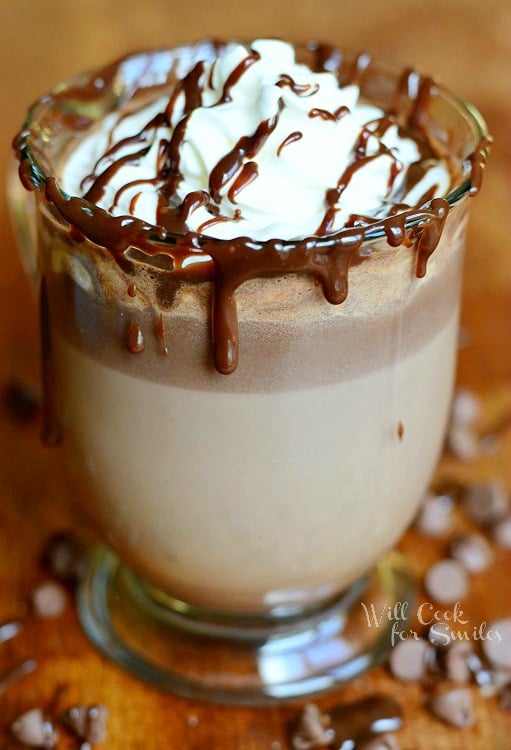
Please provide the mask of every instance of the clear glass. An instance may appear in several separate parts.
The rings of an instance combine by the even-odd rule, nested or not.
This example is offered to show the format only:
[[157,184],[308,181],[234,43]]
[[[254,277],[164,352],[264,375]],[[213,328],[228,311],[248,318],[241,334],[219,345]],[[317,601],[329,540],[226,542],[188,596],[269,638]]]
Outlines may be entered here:
[[[43,97],[32,109],[24,127],[25,159],[29,160],[35,207],[11,181],[12,208],[29,269],[40,279],[47,440],[58,443],[79,507],[94,521],[108,547],[96,550],[79,594],[80,618],[91,639],[107,654],[139,676],[182,695],[236,703],[260,703],[317,692],[347,680],[381,659],[390,645],[389,629],[368,629],[360,602],[379,606],[412,599],[413,586],[400,558],[390,551],[418,509],[437,461],[446,425],[455,372],[460,289],[470,176],[449,196],[450,209],[440,243],[429,260],[425,278],[417,279],[414,244],[391,248],[380,230],[368,235],[359,262],[350,269],[348,299],[341,305],[330,305],[309,277],[296,275],[248,281],[237,290],[241,363],[231,376],[217,373],[212,362],[210,328],[211,282],[176,281],[163,253],[151,258],[132,247],[121,263],[97,236],[94,243],[73,230],[44,194],[45,179],[56,174],[76,135],[65,117],[96,121],[121,104],[127,95],[153,95],[214,49],[207,44],[141,54],[121,61],[112,80],[93,98],[76,96],[77,86],[87,89],[96,72],[59,87],[57,97]],[[474,110],[442,90],[431,108],[435,133],[462,165],[486,137],[484,123]],[[395,90],[397,72],[374,64],[361,84],[368,98],[385,107]],[[156,231],[151,239],[155,250],[180,238],[161,239]],[[133,354],[126,346],[135,329],[140,333]]]

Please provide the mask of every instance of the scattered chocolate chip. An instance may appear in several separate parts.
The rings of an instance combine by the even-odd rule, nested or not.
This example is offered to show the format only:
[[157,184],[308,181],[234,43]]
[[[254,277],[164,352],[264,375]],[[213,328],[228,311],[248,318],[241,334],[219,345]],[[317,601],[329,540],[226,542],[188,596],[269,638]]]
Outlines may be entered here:
[[505,687],[500,696],[499,704],[501,708],[507,711],[511,711],[511,686]]
[[397,731],[402,727],[402,713],[399,704],[389,696],[376,694],[354,702],[334,707],[329,712],[331,726],[334,731],[336,748],[348,748],[362,740],[366,741],[372,736]]
[[21,621],[11,621],[0,625],[0,643],[8,641],[20,634],[23,628],[23,625]]
[[456,391],[453,401],[451,411],[451,418],[454,422],[464,424],[471,424],[479,418],[481,413],[481,404],[480,400],[474,393],[467,389],[461,388]]
[[473,651],[467,658],[467,663],[472,674],[476,675],[485,669],[485,666],[480,656]]
[[423,639],[409,638],[403,641],[399,641],[391,651],[389,657],[389,667],[393,676],[402,681],[418,681],[423,679],[427,674],[429,665],[432,663],[434,652],[430,643]]
[[449,426],[447,436],[447,447],[451,454],[459,460],[467,462],[475,460],[480,457],[480,448],[477,436],[470,426],[460,423],[454,423]]
[[11,418],[19,422],[28,422],[34,419],[39,412],[41,400],[40,389],[34,384],[28,381],[22,380],[13,380],[4,390],[3,397],[4,407]]
[[80,705],[76,705],[67,710],[63,716],[63,720],[66,725],[72,729],[79,738],[92,745],[98,743],[103,742],[106,737],[106,724],[108,716],[108,709],[102,705],[94,705],[90,706]]
[[490,526],[504,519],[509,514],[509,500],[507,491],[503,484],[498,480],[491,480],[475,484],[467,488],[463,501],[468,514],[475,522]]
[[492,564],[494,555],[491,547],[487,540],[482,535],[473,533],[464,535],[457,538],[452,542],[450,550],[451,556],[456,560],[462,564],[469,573],[477,574],[484,571]]
[[68,605],[68,594],[62,585],[53,581],[45,581],[37,586],[33,591],[31,597],[32,608],[34,613],[38,618],[45,619],[57,618],[62,615]]
[[42,563],[51,574],[57,578],[64,581],[77,581],[82,577],[85,571],[87,560],[87,552],[84,544],[70,533],[66,532],[58,532],[50,537],[43,552],[42,559]]
[[467,572],[461,563],[456,560],[445,559],[434,564],[427,572],[425,576],[424,583],[427,593],[437,602],[441,604],[452,604],[463,599],[467,595],[469,588],[469,580]]
[[4,674],[0,678],[0,697],[10,686],[10,685],[16,682],[25,676],[34,672],[37,666],[36,660],[28,659],[23,662],[17,667]]
[[493,694],[495,691],[495,676],[492,670],[483,668],[475,673],[475,680],[477,684],[485,694]]
[[506,549],[511,549],[511,515],[510,514],[495,524],[492,530],[492,537],[496,544]]
[[468,688],[458,688],[436,695],[431,701],[430,706],[433,714],[447,723],[458,728],[466,728],[472,726],[475,720],[473,709],[473,705],[472,694]]
[[295,750],[311,750],[315,748],[327,747],[331,745],[335,737],[334,730],[329,727],[330,720],[328,715],[321,714],[320,710],[314,703],[308,703],[304,707],[301,715],[299,719],[298,726],[292,738],[292,744]]
[[448,680],[461,684],[470,682],[472,675],[472,671],[469,665],[469,658],[473,655],[474,651],[472,644],[466,641],[453,641],[445,653],[444,660],[445,673]]
[[428,495],[420,509],[415,522],[415,527],[418,532],[428,536],[437,537],[443,536],[447,534],[451,531],[453,524],[453,514],[454,502],[451,496],[447,495]]
[[22,744],[31,747],[44,748],[48,750],[54,747],[58,738],[58,735],[52,724],[44,715],[40,708],[34,708],[22,714],[15,720],[11,726],[11,731],[14,737]]
[[480,692],[483,696],[487,697],[496,695],[500,696],[505,688],[508,686],[511,680],[511,675],[509,670],[494,669],[492,670],[485,670],[490,673],[486,683],[479,682],[480,688]]
[[387,734],[376,737],[357,743],[356,750],[400,750],[400,745],[394,735]]
[[511,669],[511,617],[489,623],[482,645],[483,651],[488,660],[495,668],[508,670]]
[[294,750],[308,750],[313,748],[332,747],[345,750],[358,748],[361,741],[366,742],[375,737],[399,730],[402,726],[402,714],[399,704],[391,697],[376,694],[351,703],[334,706],[327,715],[322,715],[318,707],[313,704],[306,704],[291,739]]

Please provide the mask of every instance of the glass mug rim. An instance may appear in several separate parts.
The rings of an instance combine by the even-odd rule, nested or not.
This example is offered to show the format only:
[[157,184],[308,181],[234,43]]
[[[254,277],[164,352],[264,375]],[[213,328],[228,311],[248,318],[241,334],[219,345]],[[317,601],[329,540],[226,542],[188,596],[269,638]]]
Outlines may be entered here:
[[[169,66],[165,72],[168,77],[172,72],[172,66],[179,62],[183,55],[209,47],[218,48],[218,42],[210,39],[205,39],[192,43],[187,43],[166,48],[159,47],[122,56],[109,65],[96,67],[58,83],[36,101],[29,109],[19,134],[13,142],[21,165],[26,164],[24,184],[30,183],[30,188],[42,194],[48,179],[53,177],[37,157],[37,149],[32,142],[35,128],[46,116],[60,107],[65,111],[66,102],[73,101],[76,106],[77,99],[65,99],[65,92],[78,89],[106,70],[115,69],[119,73],[128,74],[132,90],[128,97],[139,89],[150,88],[162,85],[163,81],[152,79],[149,87],[145,84],[143,71],[141,81],[135,80],[133,71],[137,65],[147,65],[148,58],[154,58],[157,64],[162,59]],[[196,238],[194,245],[199,251],[204,244],[219,246],[227,245],[237,240],[245,240],[245,247],[257,250],[275,242],[283,250],[292,249],[310,239],[319,250],[342,244],[347,235],[346,228],[325,236],[315,235],[293,240],[283,240],[277,237],[263,240],[254,240],[244,235],[230,239],[221,239],[202,234],[177,232],[165,229],[159,225],[135,219],[150,230],[144,239],[148,246],[153,246],[156,254],[164,247],[173,245],[192,235]],[[443,98],[460,119],[469,124],[473,138],[473,154],[478,153],[483,166],[488,156],[491,139],[486,122],[476,107],[454,94],[447,88],[433,80],[439,98]],[[468,157],[469,170],[464,169],[463,176],[444,198],[449,206],[449,212],[464,198],[474,192],[474,165]],[[396,79],[403,74],[404,68],[396,64],[371,59],[371,68]],[[385,229],[380,219],[374,226],[363,227],[364,245],[386,238]],[[108,108],[101,112],[100,116],[92,119],[92,124],[99,121],[124,102],[125,90],[118,90]],[[318,42],[311,41],[303,43],[290,42],[298,53],[312,53],[318,46]],[[356,56],[348,49],[338,48],[343,63],[352,63]],[[424,220],[412,217],[405,220],[405,233],[420,224]],[[80,197],[85,208],[98,209],[95,204]],[[152,266],[152,255],[148,255],[143,259],[146,264]],[[71,221],[56,208],[58,215],[72,225]],[[66,200],[75,196],[69,196],[57,186],[60,193]],[[84,231],[83,235],[96,244],[100,244]],[[221,44],[237,41],[243,44],[246,40],[227,40]],[[158,71],[154,70],[151,75],[158,77]],[[423,206],[427,210],[432,203]],[[108,241],[102,245],[108,249]]]

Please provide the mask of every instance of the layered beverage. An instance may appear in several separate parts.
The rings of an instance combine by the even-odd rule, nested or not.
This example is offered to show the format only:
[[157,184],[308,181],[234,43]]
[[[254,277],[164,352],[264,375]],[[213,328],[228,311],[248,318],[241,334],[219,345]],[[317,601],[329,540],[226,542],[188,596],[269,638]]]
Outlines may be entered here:
[[459,101],[411,70],[401,74],[373,65],[366,55],[348,61],[335,49],[313,44],[299,52],[280,41],[262,39],[249,45],[211,43],[135,56],[75,81],[40,103],[42,121],[51,109],[48,154],[27,129],[18,141],[25,184],[39,189],[39,237],[48,440],[58,442],[86,509],[120,557],[156,588],[185,603],[223,613],[287,614],[320,604],[345,590],[391,548],[415,513],[437,460],[446,424],[454,376],[467,193],[477,185],[484,149]]

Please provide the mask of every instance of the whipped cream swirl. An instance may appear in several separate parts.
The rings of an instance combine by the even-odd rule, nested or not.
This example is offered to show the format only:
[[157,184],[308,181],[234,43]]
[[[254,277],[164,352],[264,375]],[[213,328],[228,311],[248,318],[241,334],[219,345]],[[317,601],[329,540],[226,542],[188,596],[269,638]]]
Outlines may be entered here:
[[167,97],[161,97],[134,112],[115,112],[93,128],[64,161],[60,181],[65,192],[87,198],[116,216],[131,215],[151,223],[225,239],[247,236],[259,241],[274,238],[289,240],[334,233],[347,226],[388,215],[395,206],[418,206],[449,191],[451,180],[448,165],[402,134],[394,118],[361,99],[358,85],[341,86],[333,72],[316,72],[296,62],[293,46],[278,40],[256,40],[249,46],[228,43],[213,62],[199,62]]

